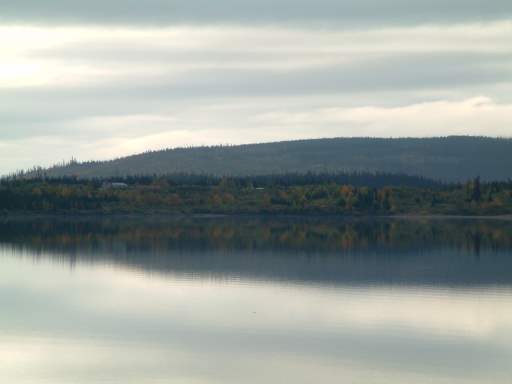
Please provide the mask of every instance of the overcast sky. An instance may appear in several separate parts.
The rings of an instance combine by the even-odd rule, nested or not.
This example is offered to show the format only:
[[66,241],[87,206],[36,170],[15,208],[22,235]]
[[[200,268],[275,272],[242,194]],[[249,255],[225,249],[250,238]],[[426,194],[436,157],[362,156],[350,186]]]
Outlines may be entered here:
[[35,165],[48,165],[75,157],[80,160],[107,159],[146,150],[189,145],[240,143],[337,136],[427,136],[460,134],[512,137],[512,0],[199,0],[15,0],[0,0],[0,174]]

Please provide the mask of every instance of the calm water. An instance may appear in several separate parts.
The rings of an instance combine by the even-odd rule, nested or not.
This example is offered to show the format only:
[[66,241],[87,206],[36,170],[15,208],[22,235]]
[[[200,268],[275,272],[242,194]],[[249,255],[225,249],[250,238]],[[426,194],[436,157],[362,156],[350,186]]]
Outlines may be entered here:
[[512,222],[495,220],[387,220],[279,219],[179,219],[83,219],[0,220],[0,382],[13,384],[38,383],[237,383],[511,383],[512,373]]

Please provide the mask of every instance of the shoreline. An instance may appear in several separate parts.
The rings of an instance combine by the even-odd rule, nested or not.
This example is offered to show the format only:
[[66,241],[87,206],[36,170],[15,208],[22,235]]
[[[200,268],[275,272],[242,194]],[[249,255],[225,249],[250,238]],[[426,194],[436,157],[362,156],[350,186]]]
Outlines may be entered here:
[[324,219],[347,220],[491,220],[512,221],[512,214],[496,215],[483,215],[423,214],[372,215],[350,215],[319,213],[299,213],[295,214],[291,213],[183,213],[150,212],[146,213],[136,212],[74,212],[70,213],[66,212],[45,213],[35,212],[10,212],[6,213],[0,213],[0,220],[8,219],[51,219],[55,218],[80,219],[88,218],[121,219],[125,218],[138,219],[209,219],[253,218],[298,219]]

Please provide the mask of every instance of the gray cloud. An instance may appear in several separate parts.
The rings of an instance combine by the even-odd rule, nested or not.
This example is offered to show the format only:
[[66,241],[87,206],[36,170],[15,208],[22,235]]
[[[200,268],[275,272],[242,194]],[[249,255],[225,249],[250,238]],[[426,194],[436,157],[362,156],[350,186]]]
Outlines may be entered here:
[[[269,69],[254,69],[232,68],[185,69],[182,75],[177,78],[167,77],[165,69],[159,74],[145,74],[141,72],[133,76],[118,77],[95,84],[14,89],[0,95],[0,119],[4,125],[10,125],[17,128],[1,134],[3,139],[13,138],[55,131],[46,126],[88,116],[115,115],[128,112],[142,114],[157,113],[170,107],[221,103],[222,99],[243,98],[287,98],[299,95],[312,95],[325,96],[333,100],[346,99],[355,94],[365,94],[366,104],[378,104],[382,94],[388,94],[386,99],[390,104],[404,103],[404,93],[409,100],[414,100],[414,95],[423,92],[445,92],[455,88],[478,89],[469,94],[488,94],[487,90],[512,78],[512,69],[508,64],[512,59],[512,54],[476,55],[478,54],[429,54],[378,56],[333,65],[284,71]],[[396,99],[390,98],[389,93],[397,94]],[[199,61],[209,59],[207,54]]]
[[[82,159],[109,158],[160,147],[181,145],[252,142],[300,138],[365,134],[383,136],[464,133],[509,135],[503,124],[512,113],[512,47],[512,3],[508,1],[455,0],[426,2],[398,0],[375,1],[303,0],[255,1],[244,0],[179,2],[158,0],[140,1],[28,1],[4,2],[0,1],[0,68],[0,173],[37,164],[50,164],[74,155]],[[427,119],[435,115],[443,116],[444,121]],[[425,121],[438,126],[427,130]]]
[[25,0],[9,1],[3,0],[0,6],[0,22],[28,23],[37,22],[44,23],[129,24],[150,25],[208,23],[284,23],[288,22],[311,23],[327,23],[339,26],[351,26],[369,24],[404,24],[456,22],[467,21],[482,21],[509,18],[512,14],[512,3],[507,0],[494,0],[490,1],[476,0],[382,0],[378,1],[370,0],[259,0],[221,0],[217,1],[205,0],[145,0],[113,0],[105,1],[93,0],[85,2],[80,0]]

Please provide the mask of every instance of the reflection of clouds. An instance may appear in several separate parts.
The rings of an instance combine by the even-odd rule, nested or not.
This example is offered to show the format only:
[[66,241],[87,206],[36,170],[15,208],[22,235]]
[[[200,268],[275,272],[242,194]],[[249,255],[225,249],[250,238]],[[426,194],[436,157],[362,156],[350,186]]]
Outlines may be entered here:
[[[130,313],[133,309],[133,301],[137,302],[141,311],[139,316],[152,318],[154,310],[164,310],[170,315],[177,313],[189,324],[196,323],[198,317],[204,323],[220,326],[225,324],[242,329],[300,330],[311,327],[328,328],[335,333],[340,328],[357,328],[362,331],[370,329],[408,329],[412,331],[439,337],[448,336],[481,339],[495,336],[496,332],[509,328],[512,333],[512,291],[507,289],[457,290],[422,288],[394,287],[320,288],[287,284],[276,285],[268,282],[243,282],[191,280],[169,280],[165,278],[138,279],[136,272],[121,273],[117,269],[94,275],[107,286],[98,286],[98,292],[104,292],[100,301],[96,300],[94,295],[88,295],[90,309],[107,310],[115,306],[116,311]],[[124,301],[120,299],[127,292],[132,301]],[[145,301],[146,297],[151,297],[151,301]],[[251,316],[256,311],[257,317]]]
[[[1,333],[0,357],[11,351],[7,368],[0,367],[0,371],[14,376],[23,367],[28,374],[52,376],[52,383],[66,382],[67,377],[80,377],[86,382],[104,374],[116,379],[141,380],[148,371],[156,381],[171,377],[200,382],[238,382],[248,374],[247,382],[258,382],[263,377],[269,382],[282,382],[275,377],[292,378],[298,382],[309,382],[314,375],[330,381],[339,376],[378,383],[431,382],[433,377],[458,382],[471,382],[466,375],[470,371],[476,383],[485,376],[495,378],[495,382],[507,382],[499,376],[509,367],[503,363],[509,359],[512,328],[511,292],[507,289],[463,290],[404,287],[332,287],[247,281],[236,281],[151,275],[126,268],[77,264],[72,271],[43,257],[39,260],[14,258],[4,249],[0,259],[0,303],[9,310],[0,318],[1,329],[10,331]],[[469,358],[476,360],[470,369],[465,367]],[[62,356],[57,367],[53,356]],[[268,368],[260,373],[262,363]]]
[[[15,337],[0,337],[0,356],[2,363],[0,370],[3,381],[18,384],[41,382],[41,378],[49,378],[52,384],[69,383],[71,379],[75,383],[100,382],[112,382],[135,383],[159,381],[172,374],[173,379],[180,379],[179,370],[183,371],[187,365],[190,369],[193,362],[193,357],[176,349],[161,348],[157,346],[104,341],[99,339],[93,340],[89,338],[56,339],[49,337],[27,338],[20,334]],[[189,370],[188,375],[194,376],[193,370]]]
[[[186,383],[278,383],[290,380],[295,383],[309,383],[319,380],[323,382],[335,382],[341,378],[345,381],[352,382],[371,379],[375,383],[398,383],[407,383],[411,382],[428,383],[426,375],[404,372],[396,373],[383,367],[359,366],[356,362],[347,361],[342,362],[318,359],[311,355],[306,357],[274,353],[263,355],[245,354],[241,353],[234,355],[227,349],[219,350],[214,354],[199,355],[196,351],[187,351],[180,348],[171,348],[160,346],[85,339],[73,339],[57,340],[49,338],[25,338],[20,337],[6,338],[0,337],[0,356],[2,360],[0,371],[3,380],[10,383],[21,384],[32,384],[44,378],[54,384],[102,382],[145,383],[175,382]],[[468,383],[472,381],[461,381],[452,378],[450,383]]]
[[[419,373],[405,370],[401,371],[388,367],[369,365],[361,365],[353,361],[333,361],[318,359],[310,355],[305,357],[275,353],[264,356],[239,354],[235,355],[223,350],[213,355],[206,355],[202,358],[196,354],[181,350],[141,344],[136,345],[83,339],[66,340],[57,342],[48,338],[42,338],[35,342],[31,339],[2,340],[0,347],[0,355],[24,354],[28,358],[15,362],[13,358],[8,366],[2,365],[1,371],[3,379],[7,382],[19,384],[32,384],[41,380],[42,376],[54,384],[102,382],[145,383],[177,382],[182,383],[278,383],[289,381],[296,383],[327,382],[347,382],[351,383],[368,382],[379,384],[432,383],[433,379],[437,383],[482,383],[482,376],[458,378],[454,376]],[[508,378],[502,376],[504,384]]]

